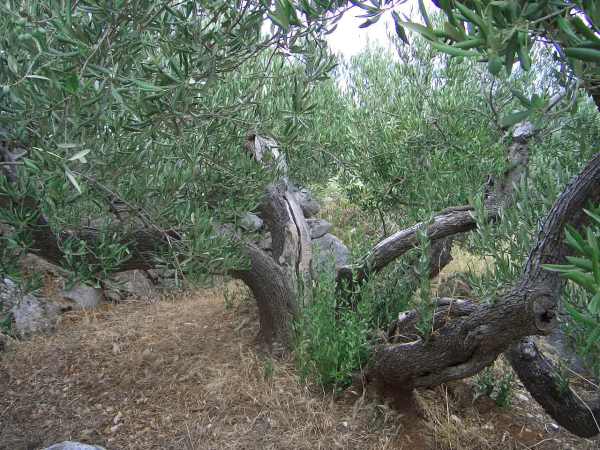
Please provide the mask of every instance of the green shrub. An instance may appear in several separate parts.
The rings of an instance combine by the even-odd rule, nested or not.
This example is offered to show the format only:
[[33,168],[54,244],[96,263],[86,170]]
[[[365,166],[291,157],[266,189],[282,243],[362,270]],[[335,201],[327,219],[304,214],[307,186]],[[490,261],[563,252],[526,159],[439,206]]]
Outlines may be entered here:
[[476,397],[482,396],[486,396],[494,400],[499,407],[508,407],[511,403],[513,392],[513,388],[512,384],[514,379],[513,373],[509,372],[502,373],[499,377],[493,367],[488,367],[475,376]]
[[323,386],[330,386],[337,390],[348,386],[351,382],[352,374],[364,366],[369,356],[369,336],[372,313],[372,303],[369,298],[363,298],[358,302],[355,310],[339,304],[339,296],[336,296],[336,285],[332,275],[322,275],[314,285],[312,291],[312,302],[303,309],[300,319],[296,323],[297,338],[296,345],[296,357],[302,378],[312,377]]

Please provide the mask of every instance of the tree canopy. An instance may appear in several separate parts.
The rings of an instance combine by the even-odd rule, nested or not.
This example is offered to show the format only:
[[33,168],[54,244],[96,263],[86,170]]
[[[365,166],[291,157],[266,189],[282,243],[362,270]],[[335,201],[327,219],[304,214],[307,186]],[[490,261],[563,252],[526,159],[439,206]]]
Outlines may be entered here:
[[[74,281],[97,285],[116,272],[132,269],[166,268],[190,280],[225,274],[244,280],[256,299],[261,325],[259,343],[273,353],[292,349],[298,335],[297,355],[323,361],[322,381],[339,383],[369,360],[367,379],[377,380],[383,391],[399,397],[413,390],[475,375],[504,354],[533,395],[559,423],[580,436],[596,435],[600,404],[587,405],[557,378],[558,369],[545,358],[528,336],[550,334],[557,326],[564,292],[581,336],[589,329],[597,339],[600,327],[597,290],[600,283],[594,205],[599,204],[600,4],[594,1],[440,0],[415,2],[421,18],[402,16],[400,7],[407,1],[245,0],[238,1],[58,0],[7,1],[0,5],[0,225],[0,274],[19,279],[21,256],[30,251],[69,270]],[[395,54],[372,48],[348,62],[335,59],[324,39],[349,10],[361,12],[367,28],[389,13],[396,28]],[[349,231],[353,259],[346,261],[343,243],[329,232],[316,237],[314,212],[305,207],[303,186],[325,191],[332,187],[348,203],[368,216],[369,229]],[[494,271],[470,276],[475,298],[434,297],[430,281],[449,263],[455,241],[474,254],[493,259]],[[324,273],[316,273],[316,256],[322,238],[341,249]],[[269,237],[240,226],[249,211],[261,217]],[[586,340],[584,353],[598,355],[598,339]],[[581,294],[584,288],[594,293],[592,302]],[[574,282],[566,289],[561,273]]]

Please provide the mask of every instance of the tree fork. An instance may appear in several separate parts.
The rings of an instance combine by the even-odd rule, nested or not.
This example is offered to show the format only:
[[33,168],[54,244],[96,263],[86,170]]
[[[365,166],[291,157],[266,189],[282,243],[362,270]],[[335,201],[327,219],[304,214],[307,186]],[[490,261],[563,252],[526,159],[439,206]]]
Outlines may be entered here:
[[[428,223],[422,222],[397,232],[379,242],[369,253],[360,264],[353,266],[346,266],[339,268],[336,279],[339,284],[350,285],[366,281],[371,274],[378,272],[395,260],[419,244],[418,235],[419,230],[425,230],[431,243],[432,256],[440,263],[436,265],[432,259],[432,272],[437,275],[443,266],[451,260],[450,253],[453,236],[473,230],[477,227],[477,221],[473,214],[474,207],[467,205],[447,208],[432,218]],[[516,126],[512,132],[512,141],[507,150],[506,160],[507,168],[499,179],[493,180],[486,185],[485,212],[487,220],[493,221],[498,219],[500,210],[509,206],[512,202],[514,191],[514,186],[519,184],[525,175],[529,161],[529,142],[536,132],[534,126],[529,122],[522,122]]]
[[[525,338],[511,347],[505,354],[521,381],[534,398],[557,423],[572,433],[581,437],[589,438],[600,434],[600,396],[590,401],[585,401],[569,386],[563,380],[559,370],[537,347],[531,339]],[[591,168],[598,159],[598,153],[583,171],[596,182],[596,193],[590,194],[590,201],[598,203],[600,199],[598,193],[600,182],[600,176],[596,173],[589,173]],[[600,83],[591,83],[585,88],[600,112]],[[582,226],[585,222],[582,209],[585,205],[582,204],[573,222]],[[529,269],[539,271],[540,260]],[[562,263],[562,258],[559,253],[557,260]],[[566,249],[563,243],[562,253],[566,253]],[[559,281],[555,280],[554,283],[561,286]],[[556,261],[544,261],[551,264]]]
[[[588,202],[600,202],[600,153],[593,158],[579,175],[573,179],[558,199],[547,216],[539,233],[537,243],[530,253],[520,282],[492,304],[480,306],[465,317],[450,321],[443,327],[434,331],[427,341],[419,338],[414,341],[381,346],[376,352],[371,377],[379,380],[387,390],[434,386],[446,382],[474,375],[495,360],[499,354],[513,346],[508,354],[511,361],[525,385],[532,388],[532,394],[557,421],[575,434],[587,437],[597,434],[596,416],[580,402],[575,401],[575,393],[568,397],[556,387],[556,382],[547,385],[539,381],[540,377],[547,381],[556,379],[557,372],[553,372],[537,351],[533,351],[530,344],[514,344],[527,336],[550,333],[557,324],[556,311],[563,284],[558,274],[544,270],[543,265],[562,262],[568,250],[564,242],[564,229],[567,223],[578,228],[586,223],[583,209]],[[561,400],[581,415],[586,409],[591,418],[585,422],[571,420],[568,412],[559,407]]]

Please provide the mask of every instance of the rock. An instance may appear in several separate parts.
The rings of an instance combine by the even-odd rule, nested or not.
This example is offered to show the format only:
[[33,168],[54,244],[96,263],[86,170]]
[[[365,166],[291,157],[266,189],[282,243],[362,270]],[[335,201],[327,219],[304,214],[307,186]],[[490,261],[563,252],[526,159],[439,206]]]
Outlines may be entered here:
[[311,194],[307,190],[303,190],[296,194],[296,197],[300,205],[302,210],[305,217],[308,218],[312,217],[318,214],[321,208],[318,202],[312,198]]
[[328,233],[332,229],[332,225],[327,221],[323,219],[307,219],[307,223],[309,227],[311,239],[316,239],[321,237]]
[[247,231],[258,231],[263,227],[264,223],[262,219],[258,215],[248,212],[243,215],[240,220],[239,224],[241,228]]
[[336,267],[347,265],[350,257],[350,253],[348,249],[339,238],[329,233],[327,233],[321,237],[313,240],[312,241],[314,253],[313,254],[313,269],[318,273],[329,271],[332,265]]
[[32,295],[23,295],[19,294],[18,302],[10,309],[14,319],[14,328],[18,335],[24,336],[35,333],[51,331],[54,327],[61,312],[61,307],[54,303],[46,301]]
[[50,274],[55,277],[59,278],[68,276],[68,272],[61,268],[55,265],[36,255],[32,254],[25,254],[21,259],[21,264],[23,268],[32,273],[34,272],[41,273],[46,273]]
[[312,196],[308,190],[304,188],[300,189],[295,186],[290,184],[289,187],[289,191],[293,193],[296,199],[302,210],[305,217],[308,218],[312,217],[318,214],[320,210],[320,206],[318,202],[312,198]]
[[103,447],[92,445],[84,444],[79,442],[69,441],[64,441],[64,442],[53,445],[42,450],[107,450]]
[[101,288],[95,288],[80,284],[67,291],[62,291],[62,296],[66,299],[72,301],[78,309],[92,309],[97,307],[104,299],[104,295]]
[[0,305],[2,305],[6,308],[9,308],[13,306],[17,303],[19,299],[20,291],[17,285],[10,278],[4,278],[0,280]]
[[70,303],[63,303],[59,300],[53,300],[29,294],[24,294],[16,283],[9,279],[0,279],[0,312],[5,315],[0,314],[0,319],[5,320],[8,312],[12,317],[13,330],[16,334],[22,337],[35,333],[51,331],[55,326],[58,320],[59,316],[63,311],[71,309]]
[[154,285],[144,271],[138,270],[132,270],[118,273],[113,276],[112,280],[114,289],[117,290],[121,299],[132,296],[147,298],[153,296],[155,292]]
[[149,277],[151,281],[154,280],[153,285],[154,282],[159,283],[164,279],[171,279],[176,277],[176,270],[167,268],[160,268],[156,269],[149,269],[144,272]]
[[[569,341],[569,337],[565,333],[564,327],[557,327],[550,335],[535,337],[534,340],[542,352],[554,362],[557,364],[564,364],[576,373],[586,375],[590,373],[584,361],[575,353],[573,343]],[[563,323],[569,320],[568,318],[562,318]],[[559,317],[565,313],[559,310]]]

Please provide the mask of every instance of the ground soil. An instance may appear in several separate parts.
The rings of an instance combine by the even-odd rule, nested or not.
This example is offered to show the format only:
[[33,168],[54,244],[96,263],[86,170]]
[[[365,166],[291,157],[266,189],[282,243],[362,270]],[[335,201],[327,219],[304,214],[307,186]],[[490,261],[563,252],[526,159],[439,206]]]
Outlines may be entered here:
[[598,441],[578,439],[561,430],[556,431],[549,417],[516,385],[513,406],[503,409],[484,397],[473,402],[473,382],[467,381],[417,393],[418,412],[401,415],[375,396],[355,387],[334,395],[298,378],[292,359],[275,360],[256,354],[254,343],[257,327],[255,307],[242,288],[230,285],[226,292],[223,287],[174,296],[155,301],[131,301],[118,305],[108,305],[93,312],[73,312],[66,315],[55,334],[11,343],[8,351],[0,356],[0,449],[13,450],[38,449],[63,440],[75,440],[102,445],[109,449],[415,449],[598,449]]

